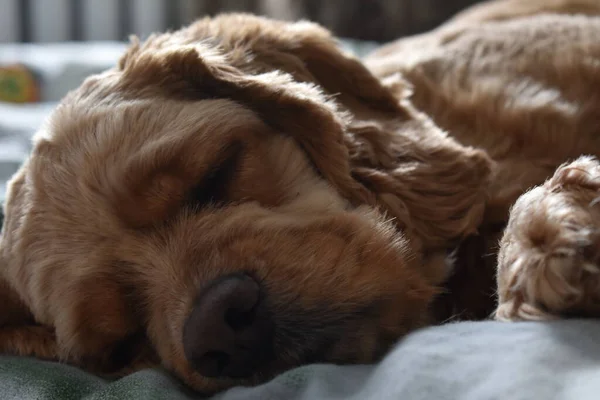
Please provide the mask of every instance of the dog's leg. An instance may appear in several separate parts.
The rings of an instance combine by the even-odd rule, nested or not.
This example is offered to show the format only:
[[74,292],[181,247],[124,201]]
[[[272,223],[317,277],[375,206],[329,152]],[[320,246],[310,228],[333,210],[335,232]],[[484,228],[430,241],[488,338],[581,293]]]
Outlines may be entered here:
[[13,326],[16,325],[25,325],[33,322],[33,317],[27,308],[19,298],[17,294],[2,277],[0,273],[0,328],[9,325]]
[[4,280],[0,278],[0,354],[6,354],[22,356],[32,356],[44,359],[49,359],[53,360],[58,359],[57,346],[56,338],[53,329],[43,326],[35,325],[33,318],[26,306],[22,303],[17,295],[12,289]]
[[58,349],[54,330],[45,326],[31,325],[24,325],[22,326],[8,326],[0,328],[0,354],[22,356],[31,356],[42,359],[51,360],[58,360]]
[[582,157],[572,163],[561,166],[550,180],[520,197],[512,208],[508,225],[501,241],[498,263],[498,307],[496,311],[496,320],[540,320],[568,316],[600,316],[600,202],[600,163],[593,157]]
[[155,367],[160,363],[153,349],[143,335],[132,335],[128,339],[114,345],[105,347],[103,352],[99,351],[94,352],[90,355],[84,352],[80,357],[73,358],[60,349],[54,328],[36,324],[35,320],[27,308],[20,300],[16,294],[5,281],[0,278],[0,355],[29,356],[47,360],[57,361],[61,360],[78,366],[100,375],[111,378],[117,378],[145,368]]

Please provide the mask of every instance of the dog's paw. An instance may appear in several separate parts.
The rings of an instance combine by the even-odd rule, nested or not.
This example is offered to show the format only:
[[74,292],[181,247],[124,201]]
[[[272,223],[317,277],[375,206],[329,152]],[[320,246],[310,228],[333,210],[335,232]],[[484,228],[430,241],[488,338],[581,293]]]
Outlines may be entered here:
[[520,197],[513,207],[507,228],[501,241],[498,259],[498,306],[494,317],[499,320],[547,320],[569,315],[582,316],[600,316],[600,201],[600,163],[593,157],[582,157],[572,163],[561,166],[550,180]]

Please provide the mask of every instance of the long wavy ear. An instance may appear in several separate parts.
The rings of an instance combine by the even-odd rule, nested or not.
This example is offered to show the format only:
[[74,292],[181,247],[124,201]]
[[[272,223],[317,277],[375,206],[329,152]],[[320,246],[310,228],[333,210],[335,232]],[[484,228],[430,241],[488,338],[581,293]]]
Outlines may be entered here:
[[[415,232],[427,246],[444,246],[450,241],[472,233],[480,223],[483,213],[491,162],[484,153],[461,145],[441,131],[431,120],[417,111],[411,104],[409,84],[400,76],[389,77],[385,82],[379,80],[355,57],[342,51],[328,31],[310,22],[284,23],[253,16],[237,14],[202,20],[188,29],[187,36],[214,39],[229,57],[230,63],[247,72],[279,70],[284,71],[297,81],[315,84],[335,100],[337,104],[352,115],[353,120],[345,123],[344,136],[350,157],[351,171],[353,178],[363,184],[376,199],[376,204],[388,212],[401,227]],[[301,137],[310,135],[313,131],[300,132]]]
[[[274,35],[268,37],[269,41],[269,49],[263,49],[256,45],[252,48],[260,55],[267,52],[273,56],[275,62],[282,59],[282,54],[300,59],[301,65],[295,64],[295,68],[289,68],[288,72],[296,77],[315,82],[328,93],[335,96],[336,100],[351,109],[359,105],[363,107],[382,112],[389,115],[403,114],[404,110],[399,106],[398,101],[389,90],[385,88],[377,78],[353,55],[343,50],[327,30],[313,23],[307,22],[298,22],[294,24],[286,24],[283,29],[278,29]],[[282,65],[283,69],[288,70],[287,65]]]
[[[188,28],[189,36],[206,38],[216,41],[226,54],[230,54],[232,63],[242,69],[246,67],[255,71],[269,71],[275,69],[288,73],[297,81],[315,83],[326,93],[335,97],[337,102],[351,109],[357,106],[393,115],[403,112],[397,100],[357,58],[340,47],[329,31],[314,23],[303,21],[292,23],[273,20],[246,14],[225,14],[215,18],[202,20]],[[240,48],[251,54],[252,59],[249,63]]]
[[[121,61],[123,93],[137,91],[139,95],[197,99],[208,98],[228,98],[244,105],[258,114],[262,120],[283,134],[290,135],[304,148],[319,171],[342,195],[357,204],[364,203],[383,207],[404,227],[413,229],[427,244],[437,246],[474,231],[481,218],[489,166],[485,154],[464,147],[444,135],[428,118],[418,115],[404,95],[400,100],[355,59],[340,52],[326,32],[310,24],[285,24],[247,16],[230,16],[212,20],[204,20],[179,33],[150,38],[143,46],[134,45]],[[342,92],[332,100],[336,90]]]
[[375,203],[370,192],[351,176],[348,152],[344,142],[348,122],[345,115],[313,84],[295,81],[290,75],[276,71],[256,74],[245,73],[233,66],[214,48],[205,43],[166,45],[159,36],[150,39],[142,46],[134,45],[122,59],[119,68],[122,72],[121,86],[125,93],[135,93],[139,96],[164,96],[193,99],[214,98],[228,98],[244,105],[255,112],[269,125],[281,133],[294,137],[310,156],[312,161],[321,174],[339,190],[342,195],[357,203]]
[[426,115],[420,112],[411,104],[409,87],[401,76],[396,76],[388,82],[398,96],[409,117],[390,120],[376,119],[355,122],[350,125],[347,146],[349,151],[353,176],[374,193],[380,206],[395,218],[396,223],[408,232],[414,233],[427,248],[445,246],[459,239],[476,232],[483,218],[493,167],[493,163],[484,151],[461,144],[443,131]]

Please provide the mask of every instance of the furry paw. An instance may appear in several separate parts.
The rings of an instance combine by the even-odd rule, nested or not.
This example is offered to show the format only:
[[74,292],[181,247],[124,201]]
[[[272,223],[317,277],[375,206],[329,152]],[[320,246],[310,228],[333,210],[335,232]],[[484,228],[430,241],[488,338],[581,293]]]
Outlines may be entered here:
[[497,278],[498,284],[498,306],[494,317],[499,320],[546,320],[570,315],[581,316],[600,316],[600,163],[593,157],[582,157],[573,162],[559,167],[552,178],[543,185],[533,189],[519,198],[512,209],[508,225],[500,244]]

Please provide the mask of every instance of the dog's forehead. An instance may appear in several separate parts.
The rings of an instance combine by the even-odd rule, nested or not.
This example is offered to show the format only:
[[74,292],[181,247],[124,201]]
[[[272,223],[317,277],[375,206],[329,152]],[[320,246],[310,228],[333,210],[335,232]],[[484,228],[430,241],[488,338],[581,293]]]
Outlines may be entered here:
[[80,225],[104,226],[105,232],[124,224],[137,227],[163,220],[178,210],[191,188],[202,180],[204,176],[221,163],[232,145],[243,145],[246,160],[259,157],[263,148],[267,147],[269,137],[278,137],[250,110],[230,100],[222,99],[187,101],[167,99],[155,100],[138,99],[119,103],[113,107],[105,106],[91,107],[89,102],[64,102],[53,114],[35,137],[35,146],[25,171],[36,192],[48,197],[48,201],[35,205],[46,210],[54,210],[67,204],[60,199],[61,193],[69,193],[69,207],[73,209],[67,219],[75,226],[70,231],[75,233]]
[[[159,219],[176,208],[188,189],[219,164],[232,146],[242,146],[247,149],[263,147],[272,131],[250,110],[232,101],[224,99],[189,101],[167,99],[143,100],[139,99],[121,102],[114,106],[91,107],[89,102],[65,102],[55,112],[35,137],[35,144],[27,171],[37,188],[48,193],[70,192],[75,202],[93,204],[109,213],[127,208],[130,215],[139,214],[149,200],[153,212],[142,212],[136,222]],[[158,204],[157,198],[168,200]]]
[[260,132],[267,129],[261,120],[252,111],[233,101],[226,99],[214,99],[194,101],[177,100],[168,98],[146,99],[131,99],[100,103],[95,103],[95,98],[76,98],[77,101],[65,101],[55,111],[34,137],[34,144],[36,149],[43,147],[55,153],[63,153],[75,157],[79,154],[84,154],[90,157],[106,157],[119,154],[129,155],[159,140],[167,146],[185,142],[194,148],[215,146],[221,142],[231,140],[232,136],[242,137],[251,132]]

